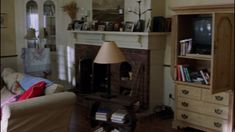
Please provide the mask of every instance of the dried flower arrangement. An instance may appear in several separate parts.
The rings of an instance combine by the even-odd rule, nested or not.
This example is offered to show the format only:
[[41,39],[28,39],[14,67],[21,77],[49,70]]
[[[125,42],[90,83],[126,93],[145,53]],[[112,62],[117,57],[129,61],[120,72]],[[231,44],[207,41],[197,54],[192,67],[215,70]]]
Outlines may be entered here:
[[73,22],[76,18],[77,10],[78,10],[77,3],[75,1],[71,1],[70,3],[65,5],[62,7],[64,12],[67,12]]

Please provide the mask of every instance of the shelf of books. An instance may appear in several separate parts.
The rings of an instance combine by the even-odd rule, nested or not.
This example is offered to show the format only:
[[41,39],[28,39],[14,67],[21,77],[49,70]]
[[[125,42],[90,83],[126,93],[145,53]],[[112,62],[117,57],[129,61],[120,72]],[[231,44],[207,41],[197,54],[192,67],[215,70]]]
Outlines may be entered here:
[[187,84],[200,87],[209,88],[210,88],[210,80],[211,80],[210,76],[210,72],[212,60],[212,58],[210,54],[201,54],[192,52],[192,39],[190,38],[188,39],[184,39],[179,41],[178,47],[177,64],[175,68],[176,70],[176,82],[179,83]]
[[192,85],[197,86],[208,88],[210,87],[210,83],[211,79],[210,76],[210,72],[209,67],[198,67],[200,66],[194,63],[197,63],[192,61],[189,63],[178,63],[178,65],[176,67],[176,80],[178,83],[181,82],[186,84],[189,83]]
[[102,125],[105,124],[111,126],[113,126],[107,129],[109,130],[118,132],[123,129],[128,129],[130,126],[130,122],[128,120],[128,115],[126,110],[120,109],[117,110],[113,112],[111,110],[103,108],[98,108],[95,115],[95,120],[99,121],[101,125],[100,126],[96,131],[99,132],[105,131],[103,130],[108,128],[104,127],[106,125]]

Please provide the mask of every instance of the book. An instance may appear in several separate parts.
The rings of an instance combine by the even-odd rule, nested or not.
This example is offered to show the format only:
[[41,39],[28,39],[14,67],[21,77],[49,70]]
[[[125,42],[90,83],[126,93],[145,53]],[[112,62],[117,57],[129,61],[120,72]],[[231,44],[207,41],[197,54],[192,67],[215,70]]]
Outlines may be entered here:
[[116,111],[111,115],[111,121],[117,123],[121,123],[122,124],[126,121],[127,111],[122,109],[120,109]]
[[113,130],[110,131],[112,132],[119,132],[121,131],[117,129],[113,129]]
[[182,81],[181,74],[180,67],[181,66],[177,65],[177,79],[178,81]]
[[202,77],[205,84],[209,84],[210,80],[210,77],[208,72],[205,68],[204,70],[200,70],[200,73]]
[[179,55],[184,56],[188,53],[191,53],[192,47],[192,38],[188,38],[190,39],[183,39],[179,41],[180,45],[180,51]]
[[182,65],[178,65],[180,66],[180,70],[182,79],[182,81],[186,81],[185,78],[184,71],[183,70],[183,66]]
[[125,117],[127,114],[126,110],[118,109],[120,110],[115,111],[112,115],[112,117],[116,117],[121,118]]
[[190,66],[184,65],[183,68],[185,79],[187,82],[192,82],[188,68]]
[[94,132],[105,132],[103,127],[99,127],[101,128],[96,129]]

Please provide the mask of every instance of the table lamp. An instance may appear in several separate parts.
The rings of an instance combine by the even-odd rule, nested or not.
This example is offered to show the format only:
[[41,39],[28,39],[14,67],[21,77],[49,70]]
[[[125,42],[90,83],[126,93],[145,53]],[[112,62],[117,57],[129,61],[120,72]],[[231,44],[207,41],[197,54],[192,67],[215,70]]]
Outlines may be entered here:
[[[27,32],[24,38],[27,40],[34,40],[34,44],[33,47],[36,48],[36,41],[37,37],[36,36],[36,32],[34,28],[29,28],[28,27]],[[30,47],[29,45],[28,47]]]
[[107,41],[105,42],[104,42],[99,50],[97,55],[94,61],[94,63],[103,64],[107,64],[107,81],[108,83],[107,92],[103,97],[107,98],[111,98],[114,97],[111,93],[111,71],[110,67],[112,63],[113,64],[124,62],[126,60],[123,54],[119,48],[117,46],[115,42],[111,41]]

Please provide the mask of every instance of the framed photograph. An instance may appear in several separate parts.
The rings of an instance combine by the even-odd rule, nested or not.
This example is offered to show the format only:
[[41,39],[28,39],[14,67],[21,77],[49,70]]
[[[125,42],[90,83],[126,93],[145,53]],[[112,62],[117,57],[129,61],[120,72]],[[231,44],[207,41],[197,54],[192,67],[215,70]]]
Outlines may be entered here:
[[113,27],[113,31],[120,31],[120,23],[114,23]]
[[105,27],[105,25],[98,25],[98,31],[104,31]]
[[84,24],[83,22],[82,30],[90,30],[90,23],[89,22],[85,22]]
[[1,13],[0,20],[0,27],[2,28],[6,28],[7,26],[7,13]]
[[124,21],[124,15],[123,15],[118,14],[121,13],[116,9],[124,9],[125,5],[124,7],[125,0],[89,0],[92,1],[92,18],[93,20],[104,21]]
[[83,23],[82,23],[79,21],[74,21],[74,25],[73,26],[74,30],[76,30],[80,31],[82,29]]
[[107,22],[106,25],[106,31],[113,31],[113,23],[111,22]]
[[124,31],[129,32],[133,32],[134,26],[134,22],[129,22],[129,21],[125,23],[125,26]]

